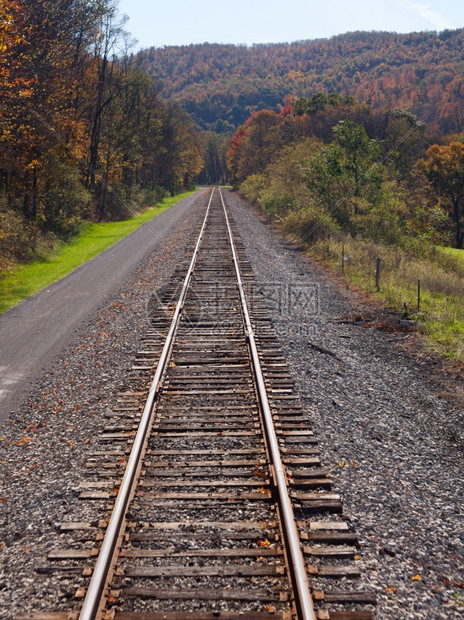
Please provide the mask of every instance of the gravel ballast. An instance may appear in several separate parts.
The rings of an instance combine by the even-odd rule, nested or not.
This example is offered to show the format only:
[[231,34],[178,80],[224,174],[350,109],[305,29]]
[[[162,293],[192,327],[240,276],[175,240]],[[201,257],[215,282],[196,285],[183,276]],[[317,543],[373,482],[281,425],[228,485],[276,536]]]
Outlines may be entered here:
[[344,511],[354,525],[361,544],[359,564],[364,571],[359,586],[375,591],[378,598],[376,618],[422,619],[462,617],[464,610],[464,558],[462,500],[463,486],[463,401],[455,398],[458,386],[462,391],[462,378],[452,366],[427,353],[414,334],[405,330],[376,329],[355,319],[373,313],[373,308],[358,294],[340,285],[333,277],[273,231],[264,218],[229,191],[228,198],[256,277],[274,311],[274,323],[299,394],[308,412],[321,446],[321,458],[334,480],[334,490],[342,495]]
[[[157,291],[168,283],[189,242],[193,231],[204,215],[204,200],[200,194],[187,215],[173,230],[161,249],[148,256],[139,266],[132,278],[105,302],[76,334],[74,340],[61,354],[9,418],[0,422],[0,614],[2,620],[33,610],[71,607],[76,590],[74,576],[37,576],[36,568],[46,564],[47,554],[54,548],[67,546],[68,537],[57,530],[61,522],[94,520],[102,515],[102,503],[78,501],[86,461],[92,456],[101,433],[116,402],[118,391],[124,384],[148,325],[149,306]],[[92,545],[90,541],[82,546]]]
[[[335,480],[334,491],[342,493],[344,512],[355,526],[361,545],[359,564],[364,571],[359,587],[374,590],[378,597],[377,618],[460,618],[464,609],[462,522],[462,403],[443,394],[451,391],[446,364],[427,354],[412,332],[376,329],[337,320],[373,312],[358,295],[342,287],[322,269],[292,247],[234,194],[229,194],[232,211],[256,275],[275,310],[275,325],[297,387],[321,446],[323,462]],[[147,304],[155,291],[167,284],[196,224],[204,212],[201,198],[168,240],[169,247],[151,255],[142,263],[132,279],[99,310],[26,397],[13,418],[0,422],[0,614],[3,618],[73,600],[75,589],[71,579],[37,577],[36,570],[59,540],[56,523],[92,518],[97,506],[77,501],[80,472],[93,449],[132,363],[147,325]]]

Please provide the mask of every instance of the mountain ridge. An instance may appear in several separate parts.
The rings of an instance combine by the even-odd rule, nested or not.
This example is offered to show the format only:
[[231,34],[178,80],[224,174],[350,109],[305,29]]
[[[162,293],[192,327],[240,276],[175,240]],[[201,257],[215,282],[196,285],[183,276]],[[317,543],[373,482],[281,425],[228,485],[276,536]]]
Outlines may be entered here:
[[286,96],[308,97],[317,92],[351,95],[375,108],[384,107],[408,109],[420,118],[426,116],[433,130],[442,133],[460,133],[464,126],[464,28],[439,32],[429,31],[403,34],[373,31],[356,31],[328,38],[279,43],[244,45],[209,43],[176,46],[152,47],[137,53],[135,59],[137,66],[151,74],[158,80],[160,94],[176,101],[186,108],[201,129],[210,129],[220,133],[232,131],[254,111],[266,107],[279,110]]

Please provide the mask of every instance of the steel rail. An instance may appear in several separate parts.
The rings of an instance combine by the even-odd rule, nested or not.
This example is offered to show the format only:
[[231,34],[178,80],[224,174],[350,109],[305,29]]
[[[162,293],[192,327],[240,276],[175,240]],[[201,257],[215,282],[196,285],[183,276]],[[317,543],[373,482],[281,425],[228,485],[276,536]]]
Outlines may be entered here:
[[288,492],[288,487],[285,472],[280,453],[277,436],[275,430],[255,338],[249,314],[231,229],[222,193],[220,189],[219,190],[226,221],[235,268],[245,324],[246,333],[252,358],[252,362],[270,450],[277,484],[284,527],[289,548],[290,558],[296,589],[298,610],[302,620],[318,620],[310,592],[306,569],[302,553],[292,505]]
[[96,620],[100,608],[108,574],[109,573],[121,527],[131,495],[137,471],[151,419],[154,406],[157,399],[162,379],[171,350],[175,334],[199,251],[207,221],[214,192],[213,188],[201,230],[194,251],[193,255],[171,323],[150,389],[138,429],[110,519],[80,614],[78,620]]

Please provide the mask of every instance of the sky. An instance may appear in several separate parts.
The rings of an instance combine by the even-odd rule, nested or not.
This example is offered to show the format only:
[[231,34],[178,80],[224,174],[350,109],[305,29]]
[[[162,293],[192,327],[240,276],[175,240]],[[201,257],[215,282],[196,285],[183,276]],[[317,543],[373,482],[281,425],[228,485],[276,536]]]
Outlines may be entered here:
[[244,44],[286,42],[327,37],[355,30],[382,30],[400,32],[453,29],[464,27],[464,0],[255,0],[230,0],[226,2],[214,0],[119,0],[120,12],[126,14],[129,18],[126,28],[138,41],[136,49],[154,46],[181,45],[206,42]]

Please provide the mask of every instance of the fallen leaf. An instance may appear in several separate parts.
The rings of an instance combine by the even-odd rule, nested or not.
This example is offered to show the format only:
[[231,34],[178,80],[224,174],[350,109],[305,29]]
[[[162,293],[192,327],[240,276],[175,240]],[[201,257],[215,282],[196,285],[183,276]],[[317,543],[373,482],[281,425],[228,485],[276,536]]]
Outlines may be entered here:
[[385,588],[385,592],[390,593],[390,592],[392,593],[396,591],[396,587],[393,587],[389,588]]
[[262,540],[263,539],[258,539],[257,544],[260,547],[268,547],[270,546],[270,542],[266,539]]
[[418,574],[414,576],[411,579],[411,580],[416,581],[421,581],[421,576]]
[[338,467],[342,467],[340,468],[344,467],[345,463],[344,461],[339,461],[338,465],[340,466]]

